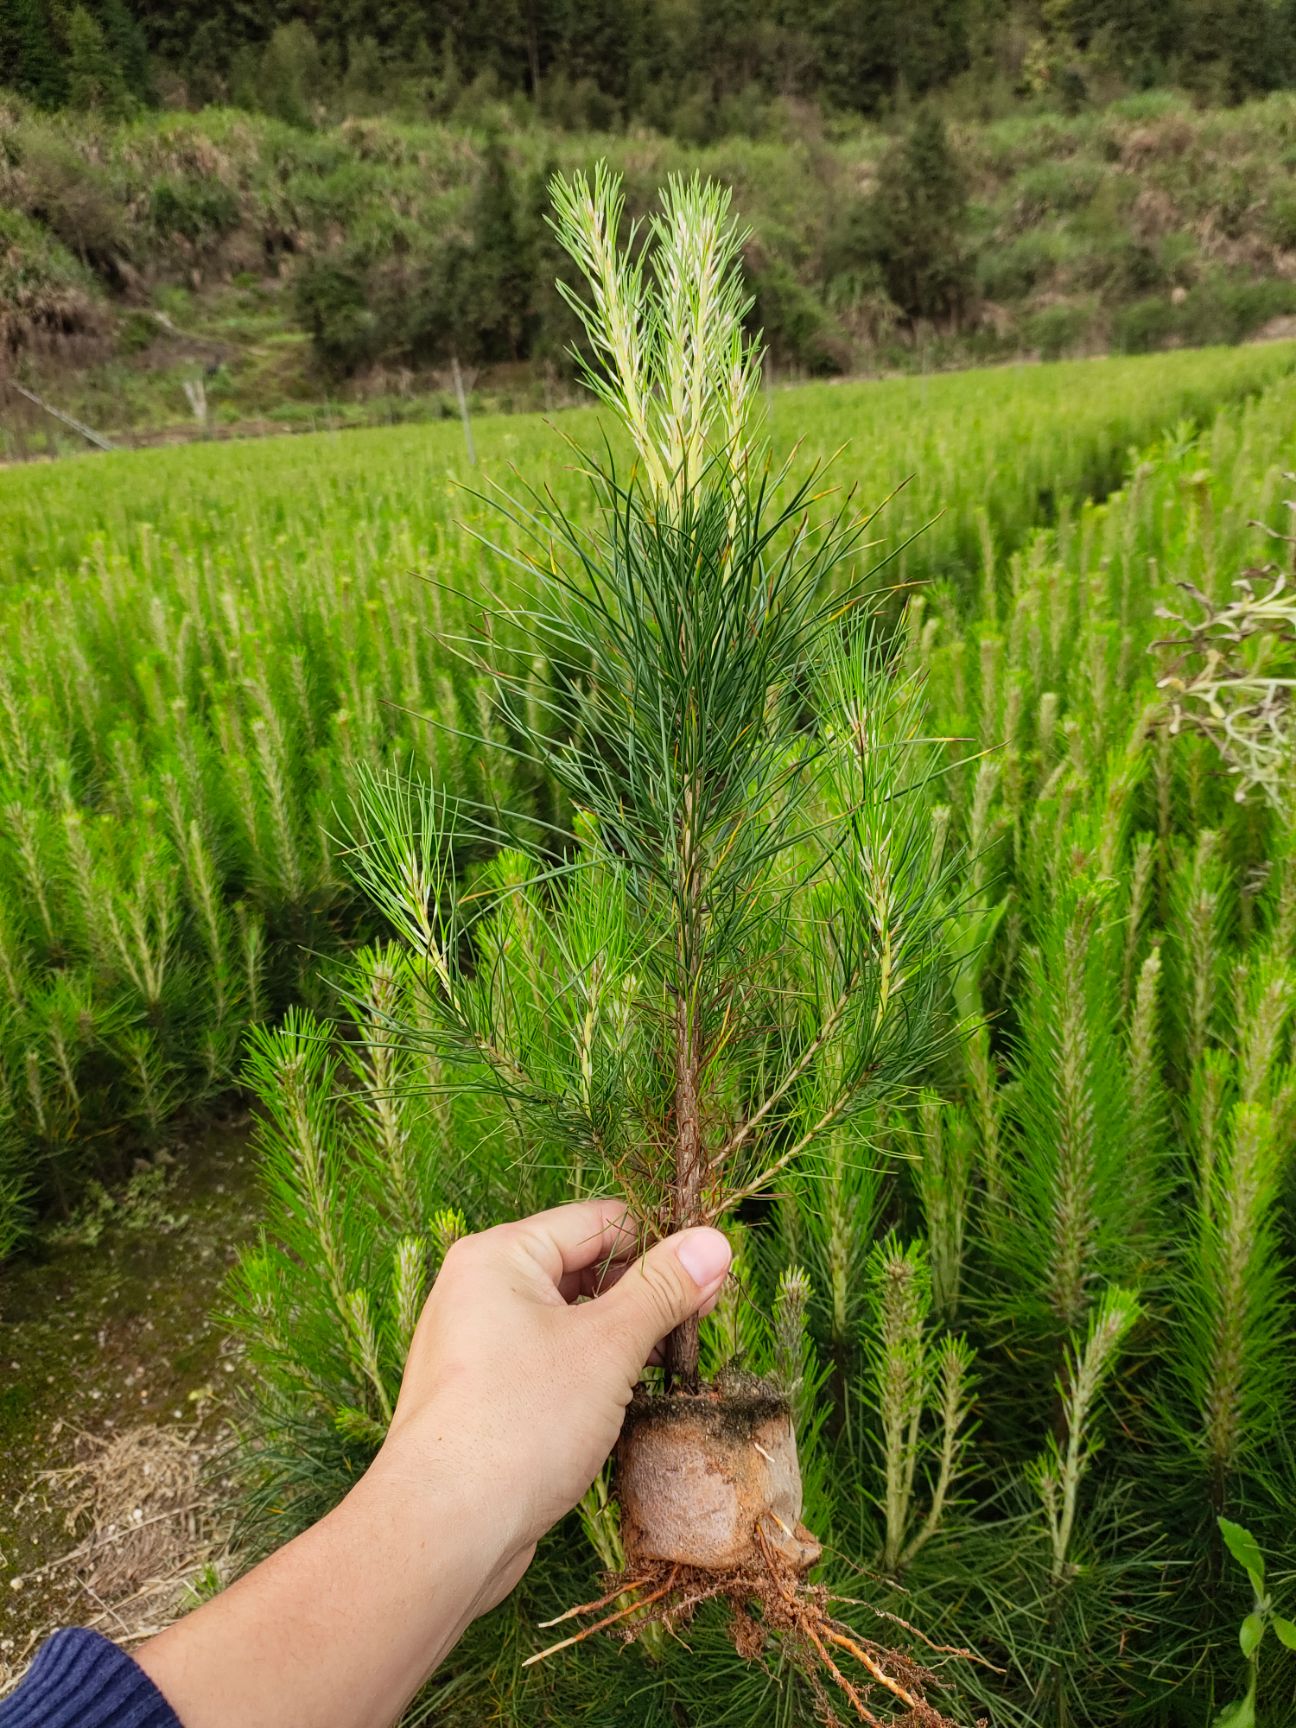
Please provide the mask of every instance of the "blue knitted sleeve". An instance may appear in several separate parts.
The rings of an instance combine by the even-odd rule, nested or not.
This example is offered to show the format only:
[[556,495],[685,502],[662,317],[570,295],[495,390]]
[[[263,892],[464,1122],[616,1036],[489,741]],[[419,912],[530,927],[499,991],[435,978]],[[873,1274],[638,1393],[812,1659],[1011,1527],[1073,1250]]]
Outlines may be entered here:
[[123,1728],[181,1728],[177,1718],[153,1683],[129,1655],[95,1631],[76,1629],[59,1632],[45,1642],[18,1688],[0,1702],[0,1728]]

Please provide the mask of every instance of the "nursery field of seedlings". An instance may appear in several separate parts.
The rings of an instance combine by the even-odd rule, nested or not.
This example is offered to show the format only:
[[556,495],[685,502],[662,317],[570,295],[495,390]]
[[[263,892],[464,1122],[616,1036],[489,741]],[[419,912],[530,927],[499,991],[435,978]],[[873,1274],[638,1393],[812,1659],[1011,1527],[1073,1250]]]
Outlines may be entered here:
[[[480,470],[469,470],[457,426],[418,427],[90,458],[0,472],[0,628],[9,647],[0,678],[0,1259],[32,1215],[74,1208],[86,1176],[119,1174],[180,1108],[192,1111],[233,1083],[243,1028],[295,1002],[319,1005],[319,956],[378,932],[339,870],[331,834],[360,762],[410,761],[469,797],[509,802],[548,795],[532,778],[461,743],[483,717],[481,681],[437,640],[460,629],[496,565],[476,534],[498,536],[507,525],[462,486],[548,485],[566,503],[582,497],[576,457],[563,438],[589,436],[595,422],[583,411],[560,416],[557,434],[532,416],[479,422]],[[1179,422],[1186,431],[1292,369],[1293,345],[1271,345],[775,392],[768,400],[775,447],[814,460],[845,446],[834,478],[871,505],[901,487],[878,526],[899,578],[979,570],[986,546],[1008,551],[1080,499],[1116,486],[1133,450]]]
[[[870,832],[860,928],[889,900],[888,847],[922,860],[941,950],[903,1075],[727,1215],[740,1272],[701,1342],[703,1377],[752,1370],[787,1389],[833,1623],[922,1660],[930,1702],[955,1723],[1197,1727],[1237,1702],[1236,1728],[1295,1721],[1296,1316],[1289,1265],[1296,1250],[1296,838],[1285,680],[1296,676],[1296,608],[1278,579],[1291,569],[1296,347],[1273,345],[768,393],[764,404],[787,503],[816,460],[855,506],[886,505],[831,577],[846,586],[878,562],[883,615],[885,721],[930,742],[900,819]],[[450,876],[497,903],[484,942],[563,988],[509,999],[507,1025],[535,1046],[592,1024],[571,1008],[599,967],[556,938],[544,870],[493,836],[571,827],[574,796],[520,747],[574,712],[562,658],[505,615],[490,645],[513,669],[512,717],[464,643],[505,581],[520,527],[477,492],[537,493],[581,531],[593,496],[578,442],[599,448],[593,414],[479,423],[475,470],[451,425],[98,457],[0,474],[0,856],[0,1258],[241,1082],[258,1098],[268,1244],[244,1254],[228,1300],[248,1352],[247,1499],[263,1541],[279,1541],[341,1495],[382,1438],[417,1306],[445,1247],[462,1231],[591,1190],[607,1172],[576,1140],[524,1159],[517,1110],[490,1088],[446,1098],[434,1048],[393,1048],[390,1027],[426,1015],[407,956],[342,855],[358,790],[393,832],[427,819],[428,806],[373,773],[412,770],[479,814],[449,855]],[[541,1622],[594,1597],[625,1559],[606,1482],[542,1551],[516,1596],[470,1632],[419,1708],[433,1722],[681,1727],[812,1723],[827,1694],[771,1643],[762,1662],[743,1661],[717,1603],[626,1648],[604,1638],[528,1668]],[[758,1143],[777,1164],[827,1097],[816,1041],[790,1025]],[[1266,1567],[1258,1593],[1220,1531],[1221,1516],[1251,1532]],[[788,913],[789,941],[841,909]],[[522,577],[522,603],[540,604],[544,559]],[[911,962],[882,966],[878,1013]],[[586,1082],[614,1094],[591,1043]]]

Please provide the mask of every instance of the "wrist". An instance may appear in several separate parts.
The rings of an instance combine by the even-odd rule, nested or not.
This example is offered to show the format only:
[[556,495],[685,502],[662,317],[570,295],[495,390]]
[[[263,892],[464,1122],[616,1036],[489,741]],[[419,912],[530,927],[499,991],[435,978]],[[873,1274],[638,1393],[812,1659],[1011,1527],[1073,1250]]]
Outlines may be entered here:
[[443,1466],[430,1469],[399,1435],[333,1511],[222,1593],[142,1647],[138,1659],[188,1728],[223,1728],[235,1721],[257,1728],[372,1728],[373,1723],[394,1721],[470,1624],[503,1594],[499,1528],[469,1481],[461,1490]]
[[518,1485],[488,1447],[471,1441],[448,1410],[433,1407],[422,1410],[417,1418],[404,1423],[398,1418],[373,1463],[345,1501],[363,1519],[375,1519],[392,1532],[406,1563],[436,1584],[453,1572],[465,1593],[477,1598],[526,1543],[525,1524],[517,1499]]

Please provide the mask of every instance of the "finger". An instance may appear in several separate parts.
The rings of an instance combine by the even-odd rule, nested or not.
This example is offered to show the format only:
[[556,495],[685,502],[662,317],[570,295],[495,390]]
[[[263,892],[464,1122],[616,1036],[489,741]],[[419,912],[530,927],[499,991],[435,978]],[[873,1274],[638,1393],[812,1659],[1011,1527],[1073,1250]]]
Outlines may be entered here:
[[[573,1302],[583,1299],[592,1299],[605,1294],[612,1288],[637,1264],[639,1256],[637,1252],[609,1261],[604,1261],[576,1273],[565,1274],[560,1282],[560,1289],[566,1301]],[[710,1315],[720,1297],[718,1289],[716,1294],[707,1300],[698,1312],[700,1318]]]
[[729,1269],[733,1251],[722,1232],[708,1227],[698,1227],[681,1232],[654,1245],[612,1287],[578,1312],[588,1317],[585,1323],[601,1330],[622,1354],[625,1371],[630,1378],[636,1377],[653,1350],[665,1336],[716,1296]]
[[565,1273],[558,1284],[565,1301],[572,1302],[584,1298],[593,1298],[603,1294],[614,1286],[637,1261],[647,1244],[637,1237],[626,1236],[628,1247],[612,1259],[604,1259],[577,1272]]
[[498,1227],[502,1244],[525,1255],[548,1283],[562,1291],[566,1299],[572,1299],[563,1288],[588,1271],[634,1254],[642,1244],[624,1199],[613,1195],[548,1210],[511,1224]]
[[604,1259],[578,1271],[564,1273],[559,1282],[559,1290],[565,1301],[571,1303],[581,1299],[594,1298],[610,1289],[624,1274],[627,1268],[635,1263],[638,1245],[628,1253],[610,1260]]

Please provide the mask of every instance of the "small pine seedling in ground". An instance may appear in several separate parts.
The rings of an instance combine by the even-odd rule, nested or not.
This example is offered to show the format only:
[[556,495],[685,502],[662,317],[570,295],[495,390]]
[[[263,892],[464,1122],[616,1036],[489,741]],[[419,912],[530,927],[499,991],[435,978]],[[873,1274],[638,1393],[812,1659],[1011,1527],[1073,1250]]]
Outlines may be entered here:
[[[408,943],[421,1005],[418,1029],[392,1024],[393,1041],[422,1041],[454,1085],[491,1091],[507,1103],[530,1155],[570,1170],[575,1192],[618,1191],[640,1239],[723,1219],[827,1152],[831,1134],[909,1092],[951,1031],[936,1009],[951,872],[921,789],[937,769],[918,680],[901,670],[869,601],[866,519],[846,500],[825,511],[819,476],[775,471],[754,426],[760,356],[745,334],[739,232],[721,188],[674,179],[645,234],[622,236],[619,184],[603,171],[554,182],[555,231],[584,278],[584,292],[566,291],[588,339],[588,381],[630,441],[630,459],[577,453],[599,506],[587,528],[539,494],[503,506],[528,536],[517,598],[492,597],[486,651],[502,736],[554,778],[575,814],[570,832],[518,841],[526,825],[387,778],[365,783],[349,850],[358,876]],[[618,1450],[616,1484],[624,1565],[600,1598],[570,1612],[588,1623],[532,1662],[601,1631],[632,1637],[653,1624],[679,1625],[711,1598],[729,1604],[737,1648],[750,1658],[779,1637],[804,1669],[825,1712],[831,1687],[860,1722],[941,1723],[924,1693],[932,1678],[906,1655],[863,1639],[831,1616],[828,1590],[807,1580],[821,1547],[801,1522],[801,1482],[788,1389],[735,1375],[703,1380],[696,1320],[666,1340],[662,1378],[635,1397]],[[466,884],[459,863],[471,848],[497,847],[509,840],[486,872]]]

